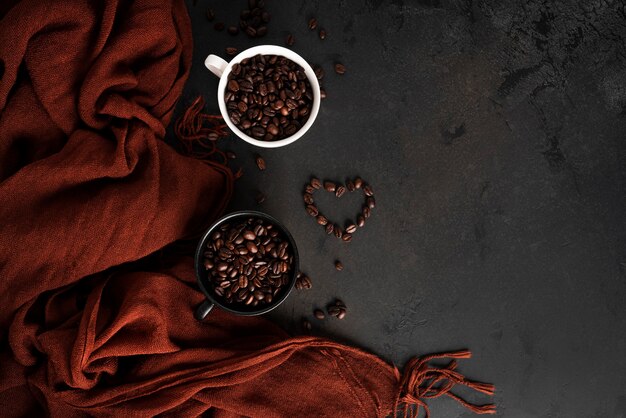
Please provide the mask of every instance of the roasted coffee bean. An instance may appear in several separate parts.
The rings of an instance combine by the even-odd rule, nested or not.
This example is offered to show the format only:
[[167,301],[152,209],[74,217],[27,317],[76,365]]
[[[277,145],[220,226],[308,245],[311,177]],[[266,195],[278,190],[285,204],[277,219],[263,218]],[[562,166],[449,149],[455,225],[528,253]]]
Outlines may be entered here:
[[216,24],[215,22],[214,29],[217,31],[223,31],[225,26],[223,22],[217,22]]
[[334,264],[337,271],[342,271],[343,269],[343,264],[340,262],[342,261],[336,260]]
[[352,239],[352,234],[348,233],[346,233],[341,237],[344,242],[350,242]]
[[375,198],[372,196],[371,196],[366,199],[366,203],[369,208],[372,209],[375,207]]
[[239,84],[236,80],[232,79],[227,83],[227,89],[232,92],[238,92],[240,87]]
[[340,308],[338,314],[336,315],[337,319],[341,320],[345,318],[347,310],[344,308]]
[[335,192],[336,188],[336,184],[333,182],[329,181],[325,181],[324,183],[324,187],[326,191],[331,192]]
[[325,74],[325,73],[322,67],[320,66],[315,66],[314,69],[315,74],[318,80],[322,80]]
[[371,211],[369,207],[368,206],[364,206],[362,210],[362,214],[366,220],[367,219],[371,216]]
[[319,37],[322,41],[323,40],[326,38],[327,34],[325,30],[326,29],[320,29],[319,33]]
[[354,224],[349,224],[345,229],[347,233],[352,234],[357,231],[357,226]]
[[363,215],[358,215],[357,218],[357,223],[358,227],[364,227],[365,223],[365,219]]
[[258,192],[256,195],[255,200],[257,204],[261,204],[262,203],[266,200],[266,196],[262,192]]
[[305,188],[305,193],[313,194],[315,192],[315,188],[313,186],[309,185],[308,184]]
[[362,187],[363,183],[362,179],[360,177],[356,177],[358,178],[355,178],[354,183],[356,189],[360,189]]
[[325,228],[326,233],[329,235],[333,234],[334,230],[334,227],[332,223],[327,223],[326,227]]
[[345,73],[346,69],[344,65],[340,63],[336,63],[334,67],[336,73],[340,75],[346,74]]
[[313,217],[316,217],[319,213],[319,212],[316,206],[311,204],[310,204],[306,206],[306,209],[309,215]]
[[249,230],[245,230],[242,235],[245,240],[251,241],[255,240],[256,237],[255,233]]
[[312,329],[312,326],[310,321],[304,318],[302,320],[302,327],[304,332],[306,333],[310,333]]
[[206,12],[206,17],[208,21],[213,21],[215,17],[215,12],[213,9],[209,8]]
[[226,50],[226,54],[230,56],[233,56],[237,54],[238,53],[238,49],[234,47],[227,47]]
[[319,320],[323,320],[325,317],[325,315],[323,311],[319,309],[315,309],[313,312],[314,317],[318,319]]
[[327,219],[324,215],[320,214],[316,217],[316,219],[318,224],[324,226],[328,224],[328,220]]
[[354,183],[350,180],[349,179],[346,183],[346,187],[348,191],[352,192],[356,190]]
[[257,37],[262,37],[266,35],[268,30],[267,27],[268,26],[262,26],[257,29]]
[[311,180],[310,185],[315,189],[320,189],[321,187],[321,181],[317,178],[313,177]]
[[296,279],[295,288],[299,290],[307,289],[311,289],[312,287],[312,283],[309,277],[305,275],[301,275]]
[[334,229],[333,230],[334,234],[337,238],[341,238],[343,236],[343,232],[341,228],[338,225],[334,225]]
[[309,205],[314,203],[314,200],[312,195],[308,193],[306,193],[303,195],[303,199],[306,204]]
[[289,33],[287,37],[286,38],[286,42],[285,40],[286,45],[291,46],[293,46],[295,42],[295,38],[294,35],[290,34]]
[[327,307],[327,311],[330,316],[332,316],[337,317],[341,311],[342,308],[338,306],[334,305],[330,305]]
[[322,88],[320,88],[320,99],[324,100],[327,96],[326,90]]
[[345,187],[340,185],[336,188],[335,193],[336,197],[338,198],[342,197],[345,193],[346,192],[346,188]]
[[266,169],[266,164],[264,159],[259,155],[257,155],[255,159],[258,169],[262,171]]
[[317,19],[313,18],[311,18],[308,22],[308,26],[310,30],[314,30],[316,29],[318,24]]
[[239,28],[236,26],[233,25],[229,26],[227,30],[229,34],[230,34],[234,36],[238,34],[239,32]]
[[370,185],[366,185],[363,187],[363,191],[366,196],[370,197],[374,195],[374,193],[372,188]]
[[247,26],[245,30],[246,33],[249,37],[254,38],[257,36],[257,32],[255,28],[251,26]]

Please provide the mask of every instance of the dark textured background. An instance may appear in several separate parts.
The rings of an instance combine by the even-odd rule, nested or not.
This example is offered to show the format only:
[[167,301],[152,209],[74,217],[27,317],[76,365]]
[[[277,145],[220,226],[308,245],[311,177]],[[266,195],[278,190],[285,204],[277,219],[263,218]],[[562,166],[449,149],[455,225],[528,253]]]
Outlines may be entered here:
[[[476,357],[460,364],[467,375],[497,384],[498,417],[626,417],[626,15],[625,2],[592,0],[578,2],[490,1],[267,1],[272,17],[267,38],[257,40],[215,32],[204,16],[209,5],[226,24],[235,23],[245,1],[189,1],[195,44],[193,70],[180,108],[201,93],[215,112],[217,79],[202,66],[208,53],[223,55],[225,46],[244,48],[263,43],[283,44],[288,31],[297,37],[293,49],[312,63],[321,63],[328,73],[323,83],[328,92],[313,130],[295,144],[276,150],[256,149],[237,139],[220,141],[223,148],[235,150],[244,169],[231,209],[256,208],[254,190],[263,190],[269,197],[260,208],[286,223],[298,242],[303,268],[314,280],[313,290],[297,292],[271,317],[295,333],[302,316],[340,296],[350,310],[346,320],[313,321],[315,333],[356,344],[400,365],[414,354],[468,347]],[[348,245],[326,236],[304,210],[300,192],[311,175],[339,180],[359,174],[374,186],[378,205],[366,227]],[[354,214],[360,199],[353,195],[337,204],[326,195],[319,205],[331,218],[342,220]],[[450,400],[431,401],[433,417],[468,417],[473,416]],[[329,35],[321,42],[305,23],[315,15]],[[252,160],[257,151],[267,160],[268,170],[259,173]],[[331,71],[335,59],[345,63],[348,72],[341,78]],[[346,269],[338,274],[332,265],[335,258],[342,259]]]

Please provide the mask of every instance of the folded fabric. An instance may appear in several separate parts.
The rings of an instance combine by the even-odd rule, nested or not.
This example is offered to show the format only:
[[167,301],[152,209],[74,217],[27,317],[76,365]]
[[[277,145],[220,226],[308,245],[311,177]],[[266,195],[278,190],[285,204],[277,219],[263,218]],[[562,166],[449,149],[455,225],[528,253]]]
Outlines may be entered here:
[[[438,369],[428,365],[430,357],[412,360],[402,377],[397,369],[371,354],[327,340],[310,337],[290,338],[279,327],[262,318],[241,318],[216,310],[204,324],[193,320],[192,310],[203,298],[195,286],[193,263],[189,256],[162,257],[168,244],[202,230],[224,210],[233,189],[233,176],[225,166],[182,156],[162,141],[191,66],[192,40],[189,20],[183,0],[64,0],[26,0],[0,5],[0,401],[2,416],[170,416],[261,417],[385,417],[400,405],[405,416],[417,414],[425,399],[445,394],[461,401],[449,392],[454,384],[463,384],[491,395],[493,386],[468,381],[455,371],[456,361]],[[494,405],[476,406],[463,403],[475,412],[494,413]],[[453,359],[469,357],[468,351],[446,354]]]

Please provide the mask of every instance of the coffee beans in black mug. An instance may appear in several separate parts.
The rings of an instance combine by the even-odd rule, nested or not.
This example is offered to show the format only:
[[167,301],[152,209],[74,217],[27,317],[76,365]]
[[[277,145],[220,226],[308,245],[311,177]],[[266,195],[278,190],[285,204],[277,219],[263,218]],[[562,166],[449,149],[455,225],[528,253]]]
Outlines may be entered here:
[[283,139],[293,135],[305,124],[309,117],[313,102],[313,91],[304,70],[301,66],[285,57],[276,55],[256,55],[233,65],[232,69],[228,76],[228,82],[224,98],[230,119],[240,131],[258,140],[271,141]]
[[270,304],[289,284],[293,261],[293,254],[289,242],[275,225],[263,219],[251,217],[244,221],[222,224],[218,230],[214,231],[206,245],[204,256],[204,266],[208,273],[208,277],[214,296],[225,304],[239,306],[261,306]]

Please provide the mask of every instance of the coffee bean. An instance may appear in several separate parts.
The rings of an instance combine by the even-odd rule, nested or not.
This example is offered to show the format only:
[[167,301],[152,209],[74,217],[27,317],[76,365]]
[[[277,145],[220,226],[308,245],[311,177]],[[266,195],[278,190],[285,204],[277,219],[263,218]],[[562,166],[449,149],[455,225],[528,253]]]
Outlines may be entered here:
[[320,189],[321,187],[321,183],[319,179],[314,177],[311,180],[310,185],[315,189]]
[[[238,53],[238,49],[234,47],[227,47],[226,50],[226,54],[230,56],[233,56],[237,54]],[[230,80],[233,81],[235,80]]]
[[337,317],[341,311],[341,307],[339,307],[335,305],[331,305],[327,307],[327,313],[331,316]]
[[309,334],[312,329],[312,326],[310,322],[306,319],[303,319],[302,322],[302,327],[304,332]]
[[357,226],[354,224],[349,224],[345,229],[347,233],[352,234],[357,231]]
[[259,155],[257,155],[255,159],[258,169],[262,171],[266,169],[266,164],[264,159]]
[[308,23],[308,26],[310,30],[314,30],[316,29],[318,24],[317,19],[313,18],[311,18]]
[[365,223],[365,219],[364,216],[359,214],[357,217],[357,223],[358,227],[364,227]]
[[215,22],[214,29],[217,31],[223,31],[225,26],[223,22],[217,22],[216,24]]
[[303,196],[303,199],[305,203],[309,205],[314,203],[313,197],[311,194],[307,193],[306,192]]
[[251,26],[247,26],[245,30],[246,33],[249,37],[254,38],[257,36],[257,32],[255,28]]
[[306,209],[309,215],[313,217],[316,217],[319,213],[319,212],[316,206],[310,204],[306,206]]
[[320,99],[324,100],[327,96],[326,90],[322,88],[320,88]]
[[335,265],[336,270],[338,271],[342,271],[343,269],[343,264],[340,262],[342,261],[336,260],[334,265]]
[[336,197],[338,198],[342,197],[345,193],[346,192],[346,188],[345,187],[340,185],[336,188],[335,193]]
[[319,214],[316,219],[318,224],[324,226],[328,224],[328,222],[327,218],[323,215]]
[[331,192],[335,192],[336,188],[336,184],[333,182],[329,181],[325,181],[324,183],[324,187],[326,191]]
[[215,13],[213,9],[209,8],[206,12],[206,17],[208,21],[213,21],[215,17]]
[[305,188],[305,193],[313,194],[315,191],[314,187],[310,185],[307,185]]
[[339,312],[336,317],[340,320],[344,319],[346,315],[346,311],[347,312],[345,308],[341,308],[340,307]]
[[319,309],[315,309],[313,313],[314,316],[319,320],[323,320],[325,317],[325,315],[323,311]]
[[354,183],[356,189],[360,189],[362,187],[363,183],[362,179],[360,177],[356,177],[358,178],[355,178]]
[[227,30],[229,34],[230,34],[234,36],[238,34],[239,32],[239,28],[236,26],[233,25],[229,26]]
[[295,38],[292,34],[288,34],[288,35],[285,42],[287,46],[293,46],[295,42]]
[[296,279],[295,288],[299,290],[307,289],[311,289],[312,287],[312,283],[309,277],[303,274],[302,274]]
[[262,22],[267,23],[271,20],[271,14],[265,11],[263,13],[262,11],[261,18]]
[[314,69],[315,74],[318,80],[322,80],[325,74],[325,73],[322,67],[320,66],[315,66]]
[[322,41],[323,40],[325,39],[327,34],[326,33],[325,29],[320,29],[319,33],[319,37]]
[[371,216],[371,211],[369,207],[368,206],[364,206],[362,210],[362,214],[366,220],[367,219]]
[[346,74],[345,73],[346,69],[344,65],[340,63],[336,63],[334,67],[336,73],[340,75]]
[[350,242],[352,239],[352,234],[348,233],[346,233],[341,237],[344,242]]
[[341,300],[340,299],[336,299],[334,303],[335,306],[346,308],[346,307],[345,303]]
[[257,29],[257,37],[262,37],[266,35],[268,30],[266,26],[262,26]]
[[346,187],[348,191],[352,192],[356,190],[354,183],[350,180],[349,179],[346,183]]
[[232,92],[238,92],[240,87],[239,84],[236,80],[232,79],[227,83],[227,89]]
[[258,192],[256,195],[255,200],[257,204],[261,204],[262,203],[266,200],[266,196],[262,192]]
[[334,225],[334,229],[333,230],[334,234],[337,238],[341,238],[343,236],[343,232],[341,228],[338,225]]
[[327,223],[326,227],[325,228],[326,233],[329,235],[333,234],[334,230],[334,227],[332,223]]
[[372,209],[375,207],[375,198],[372,196],[371,196],[366,199],[366,203],[369,208]]

